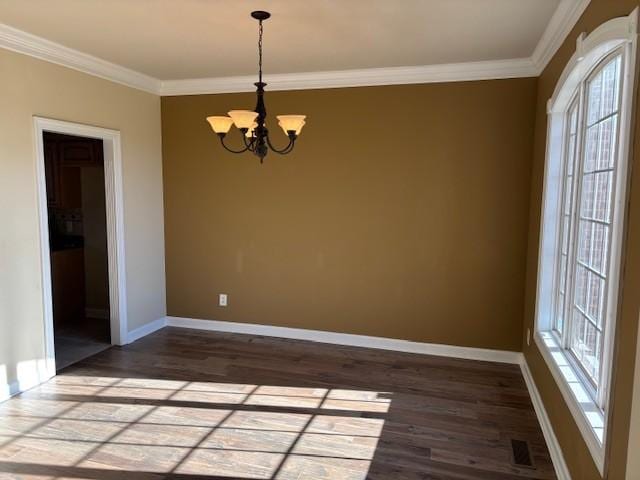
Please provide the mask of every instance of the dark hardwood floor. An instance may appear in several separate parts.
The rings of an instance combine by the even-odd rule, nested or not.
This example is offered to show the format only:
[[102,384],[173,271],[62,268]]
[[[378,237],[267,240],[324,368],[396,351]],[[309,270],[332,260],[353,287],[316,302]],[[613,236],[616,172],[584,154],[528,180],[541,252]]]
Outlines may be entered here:
[[[456,479],[461,480],[554,479],[553,467],[523,379],[517,366],[251,336],[166,328],[127,346],[110,348],[66,369],[49,382],[0,404],[0,479],[192,479],[379,480]],[[512,465],[511,439],[527,441],[535,464],[532,469]]]

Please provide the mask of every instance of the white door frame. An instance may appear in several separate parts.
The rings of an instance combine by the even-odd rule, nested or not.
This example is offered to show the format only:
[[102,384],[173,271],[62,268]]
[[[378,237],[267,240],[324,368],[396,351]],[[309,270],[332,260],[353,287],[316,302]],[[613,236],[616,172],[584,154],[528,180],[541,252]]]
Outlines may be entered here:
[[99,139],[103,140],[106,206],[107,238],[109,285],[111,344],[122,345],[126,343],[127,331],[126,280],[124,236],[122,163],[120,131],[34,116],[37,185],[40,239],[45,345],[46,367],[48,378],[55,375],[55,355],[53,321],[53,308],[48,215],[44,155],[43,132],[51,132]]

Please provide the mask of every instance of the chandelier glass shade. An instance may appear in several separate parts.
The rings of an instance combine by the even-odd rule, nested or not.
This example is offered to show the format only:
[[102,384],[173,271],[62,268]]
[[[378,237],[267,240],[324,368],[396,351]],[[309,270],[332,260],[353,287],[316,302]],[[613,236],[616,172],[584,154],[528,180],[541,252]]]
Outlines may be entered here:
[[[223,147],[229,152],[238,153],[250,152],[259,157],[261,164],[269,151],[284,154],[290,153],[293,149],[296,141],[305,123],[306,115],[277,115],[278,123],[288,139],[288,144],[281,148],[275,147],[271,142],[266,124],[266,109],[264,101],[264,88],[267,84],[262,81],[262,53],[263,21],[270,17],[270,13],[263,11],[254,11],[250,15],[259,22],[258,43],[258,82],[254,83],[256,87],[257,102],[254,110],[233,110],[228,112],[228,116],[210,116],[206,118],[213,131],[217,134]],[[241,133],[240,137],[242,142],[240,148],[236,149],[229,147],[225,142],[225,137],[234,125]]]

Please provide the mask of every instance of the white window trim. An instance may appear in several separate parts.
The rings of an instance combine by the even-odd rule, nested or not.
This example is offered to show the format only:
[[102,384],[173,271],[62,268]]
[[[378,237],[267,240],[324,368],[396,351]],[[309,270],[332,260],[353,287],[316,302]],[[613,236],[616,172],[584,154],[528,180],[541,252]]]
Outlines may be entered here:
[[638,12],[638,7],[627,17],[615,18],[603,24],[588,35],[583,34],[578,37],[576,51],[566,66],[547,105],[548,117],[547,147],[545,167],[538,266],[538,277],[534,340],[552,374],[601,474],[604,475],[605,447],[609,411],[610,379],[610,361],[608,368],[606,363],[611,357],[614,335],[608,335],[604,346],[605,364],[602,375],[604,411],[601,410],[582,385],[580,374],[551,333],[554,313],[557,239],[562,179],[562,161],[564,157],[566,113],[578,87],[602,60],[617,49],[623,50],[624,74],[622,81],[618,161],[619,172],[617,176],[613,223],[615,227],[612,237],[611,252],[612,271],[609,298],[612,314],[608,317],[609,329],[614,332],[619,300],[618,289],[621,270],[622,242],[627,194],[629,153],[631,144],[633,104],[635,85]]

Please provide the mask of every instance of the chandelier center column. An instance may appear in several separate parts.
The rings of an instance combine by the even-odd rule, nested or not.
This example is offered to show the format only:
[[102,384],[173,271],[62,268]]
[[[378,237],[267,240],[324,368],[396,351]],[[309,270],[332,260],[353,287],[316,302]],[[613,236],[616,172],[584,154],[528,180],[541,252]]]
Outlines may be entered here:
[[255,146],[255,154],[260,158],[260,162],[263,163],[264,157],[267,155],[268,149],[267,141],[268,131],[265,125],[266,115],[266,109],[264,101],[264,88],[267,84],[261,81],[260,81],[255,83],[257,98],[257,102],[255,110],[258,114],[257,119],[257,125],[255,128],[256,145]]

